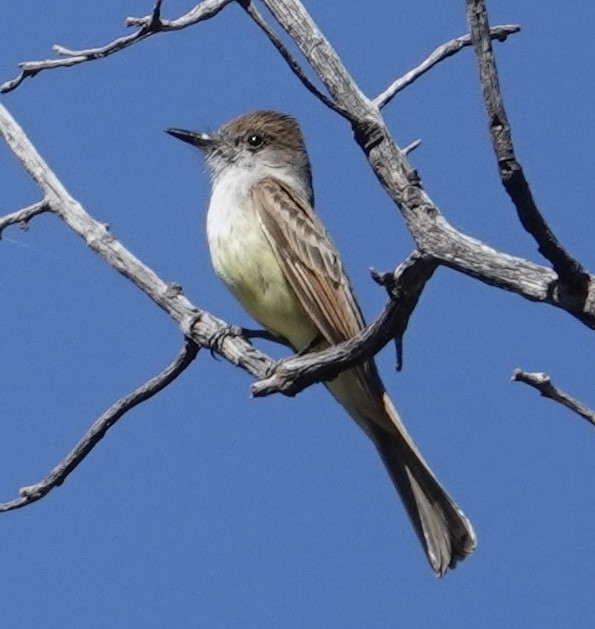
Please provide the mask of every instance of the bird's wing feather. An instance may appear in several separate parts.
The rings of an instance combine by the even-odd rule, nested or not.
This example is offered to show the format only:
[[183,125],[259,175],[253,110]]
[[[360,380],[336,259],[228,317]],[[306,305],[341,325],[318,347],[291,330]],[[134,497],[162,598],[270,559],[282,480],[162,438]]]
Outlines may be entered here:
[[314,322],[320,333],[330,344],[336,344],[355,336],[364,326],[364,321],[338,253],[324,227],[306,200],[281,181],[269,176],[255,184],[252,189],[253,200],[261,226],[280,264],[289,283],[295,292],[302,306]]

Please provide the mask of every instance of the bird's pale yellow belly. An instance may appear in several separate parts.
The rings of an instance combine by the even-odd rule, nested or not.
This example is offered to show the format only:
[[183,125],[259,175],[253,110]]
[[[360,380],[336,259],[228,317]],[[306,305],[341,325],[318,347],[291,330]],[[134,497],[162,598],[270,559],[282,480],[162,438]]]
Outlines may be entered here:
[[302,307],[295,293],[285,278],[274,252],[253,212],[241,212],[232,210],[225,221],[208,219],[207,231],[212,262],[216,273],[248,313],[269,331],[289,341],[292,346],[298,350],[310,344],[317,334],[316,328]]

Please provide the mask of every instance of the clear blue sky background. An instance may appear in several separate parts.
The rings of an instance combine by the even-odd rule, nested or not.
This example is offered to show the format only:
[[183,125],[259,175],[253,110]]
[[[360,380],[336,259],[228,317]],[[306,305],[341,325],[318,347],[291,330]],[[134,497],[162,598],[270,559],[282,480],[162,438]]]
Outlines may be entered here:
[[[567,391],[594,405],[592,334],[568,315],[497,290],[442,268],[425,291],[406,337],[404,372],[395,374],[392,347],[378,357],[384,380],[426,457],[475,524],[480,543],[475,554],[442,580],[434,578],[374,449],[320,386],[295,398],[249,399],[249,376],[206,352],[168,390],[125,417],[63,486],[32,507],[0,516],[0,610],[5,627],[588,627],[595,617],[594,434],[584,421],[509,378],[514,367],[546,371]],[[413,245],[397,210],[381,190],[345,123],[304,90],[268,42],[237,6],[230,6],[215,19],[183,32],[162,35],[106,60],[42,74],[2,99],[73,195],[165,280],[179,282],[193,302],[232,323],[251,323],[212,274],[202,231],[209,184],[200,155],[161,132],[167,126],[210,130],[239,113],[266,107],[291,113],[302,122],[313,164],[318,209],[342,252],[368,318],[376,315],[385,294],[368,278],[368,266],[388,271],[411,251]],[[36,218],[27,233],[11,227],[0,244],[1,387],[0,500],[15,498],[19,487],[41,479],[108,405],[162,369],[177,353],[183,341],[173,322],[131,284],[121,278],[54,217]],[[501,79],[518,152],[543,211],[564,244],[592,270],[595,225],[593,163],[593,43],[594,3],[491,2],[491,23],[521,23],[524,31],[496,47]],[[419,137],[424,141],[412,157],[428,191],[454,225],[497,247],[542,263],[497,180],[473,55],[468,48],[415,84],[386,109],[387,121],[402,146]],[[466,32],[463,2],[381,0],[369,4],[308,2],[314,16],[366,93],[374,96],[444,41]],[[148,13],[148,0],[91,3],[23,0],[5,7],[0,28],[0,81],[15,76],[17,62],[51,56],[51,44],[79,47],[101,44],[124,32],[123,17]],[[41,196],[9,151],[0,147],[0,214],[36,202]],[[164,16],[177,17],[193,3],[165,1]]]

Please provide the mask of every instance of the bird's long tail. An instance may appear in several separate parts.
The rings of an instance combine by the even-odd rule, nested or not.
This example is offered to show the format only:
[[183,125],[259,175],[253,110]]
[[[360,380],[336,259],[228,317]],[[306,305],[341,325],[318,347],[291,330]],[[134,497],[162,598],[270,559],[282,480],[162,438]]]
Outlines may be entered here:
[[336,398],[363,429],[374,443],[401,498],[433,570],[440,577],[476,548],[476,537],[471,523],[438,481],[421,455],[405,427],[391,401],[372,368],[363,378],[363,371],[356,369],[345,372],[326,385]]
[[440,577],[450,568],[454,568],[458,561],[462,560],[476,548],[476,538],[472,524],[438,481],[405,430],[396,410],[385,392],[384,397],[385,408],[398,430],[388,432],[374,423],[369,434],[376,446],[402,500],[434,572]]

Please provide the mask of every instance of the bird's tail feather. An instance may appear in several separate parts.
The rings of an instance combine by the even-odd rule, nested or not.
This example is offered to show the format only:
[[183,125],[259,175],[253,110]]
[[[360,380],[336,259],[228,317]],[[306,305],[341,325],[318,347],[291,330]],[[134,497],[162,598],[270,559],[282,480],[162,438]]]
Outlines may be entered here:
[[434,572],[440,576],[472,552],[476,545],[476,538],[472,525],[462,511],[439,483],[406,431],[388,395],[384,393],[384,406],[396,430],[386,431],[376,423],[369,424],[369,434],[376,446],[402,500]]
[[471,523],[437,480],[409,435],[390,399],[384,389],[372,363],[365,366],[345,371],[326,385],[337,400],[348,412],[374,443],[401,498],[434,572],[441,576],[472,552],[476,545],[476,538]]

